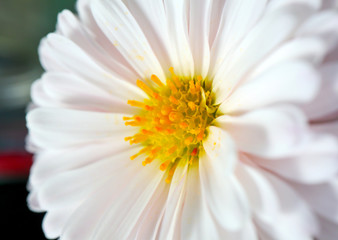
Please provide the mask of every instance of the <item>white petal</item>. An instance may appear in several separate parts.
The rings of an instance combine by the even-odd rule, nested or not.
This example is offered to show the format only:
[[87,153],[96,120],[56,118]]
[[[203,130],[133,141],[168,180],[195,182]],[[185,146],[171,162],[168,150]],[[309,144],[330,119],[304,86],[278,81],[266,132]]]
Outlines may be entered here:
[[176,169],[170,184],[171,184],[164,215],[162,220],[160,232],[158,234],[157,239],[166,239],[171,240],[180,239],[181,227],[181,219],[184,203],[184,201],[187,189],[187,177],[188,173],[187,170],[187,164],[182,161],[178,165]]
[[[86,27],[73,13],[68,10],[65,10],[58,15],[57,28],[57,32],[72,41],[90,56],[97,61],[104,65],[111,70],[121,76],[125,79],[131,81],[135,81],[136,75],[128,65],[120,54],[115,50],[112,54],[105,49],[98,43],[93,35],[89,33]],[[112,49],[116,48],[111,44],[110,48]]]
[[[209,208],[215,219],[222,227],[230,231],[235,231],[240,229],[248,219],[249,215],[248,208],[243,191],[231,172],[232,168],[230,167],[237,159],[236,150],[229,136],[223,131],[215,127],[210,127],[210,135],[204,144],[206,154],[200,158],[200,172],[202,189],[202,193],[205,197]],[[214,140],[212,136],[217,136],[218,138]],[[215,131],[217,134],[213,135]]]
[[[215,75],[223,61],[227,62],[231,58],[231,54],[236,46],[250,30],[263,13],[267,0],[254,0],[250,1],[240,0],[226,0],[224,6],[220,23],[217,34],[213,43],[211,51],[211,68],[209,73],[212,78]],[[218,10],[219,12],[222,8]]]
[[47,94],[44,89],[43,83],[41,79],[34,81],[31,87],[31,97],[34,104],[38,106],[50,107],[54,107],[59,106],[61,105],[53,99],[51,96],[47,95]]
[[311,8],[318,10],[321,6],[321,4],[322,0],[271,0],[269,4],[267,10],[268,11],[274,11],[278,9],[286,6],[290,6],[295,5],[293,6],[302,5],[305,9],[306,7]]
[[35,155],[35,159],[32,166],[30,175],[29,182],[33,187],[43,184],[47,179],[54,176],[59,173],[68,171],[76,169],[91,164],[97,160],[106,158],[122,152],[131,147],[128,143],[121,143],[121,141],[115,141],[110,141],[86,144],[79,148],[78,146],[59,150],[53,150],[40,152]]
[[[236,171],[236,175],[238,179],[243,187],[250,203],[250,207],[254,214],[259,214],[261,219],[267,222],[274,220],[278,214],[279,209],[279,205],[278,198],[273,187],[269,181],[258,171],[254,168],[240,162],[237,166]],[[245,156],[241,156],[241,160],[245,159]]]
[[300,27],[296,34],[298,36],[318,36],[325,40],[326,45],[331,48],[335,47],[338,39],[338,14],[335,10],[331,9],[333,10],[322,11],[312,16]]
[[187,191],[182,216],[181,239],[194,239],[198,240],[211,239],[217,240],[222,238],[219,234],[213,217],[208,208],[205,197],[202,193],[199,173],[198,164],[190,166],[188,174],[187,185]]
[[222,237],[219,239],[240,240],[256,240],[260,239],[261,240],[258,236],[254,222],[251,220],[252,221],[247,221],[245,225],[238,231],[235,232],[226,230],[227,229],[220,229],[219,227],[219,235]]
[[308,203],[319,215],[328,219],[338,224],[338,207],[337,203],[338,199],[338,177],[333,177],[329,182],[320,184],[313,185],[309,185],[295,184],[294,186],[301,195]]
[[316,37],[306,37],[293,39],[283,44],[279,47],[257,66],[249,76],[256,76],[267,70],[280,64],[291,61],[304,61],[316,64],[320,63],[323,59],[329,50],[324,40],[320,38],[315,36]]
[[128,236],[128,239],[135,239],[142,240],[144,239],[155,240],[159,231],[166,204],[170,185],[163,181],[163,183],[160,183],[159,186],[151,200],[148,204],[144,211],[144,212],[135,225],[134,229],[131,235]]
[[111,202],[111,206],[109,207],[96,226],[95,232],[91,237],[91,239],[125,239],[129,236],[138,220],[142,215],[148,204],[153,198],[160,184],[165,184],[164,179],[164,172],[159,170],[159,164],[153,163],[146,167],[139,166],[139,171],[143,173],[138,176],[134,176],[133,179],[128,179],[129,182],[127,187],[128,191],[125,190],[120,196],[116,196],[115,200]]
[[62,208],[62,209],[49,210],[45,215],[42,224],[43,231],[46,237],[50,239],[54,239],[60,236],[67,220],[68,220],[70,216],[73,212],[73,209],[66,208]]
[[59,71],[66,72],[68,71],[67,67],[63,65],[59,58],[54,54],[54,52],[53,48],[51,48],[49,43],[48,42],[47,37],[46,37],[42,39],[41,40],[38,49],[39,59],[42,66],[46,71]]
[[338,113],[338,62],[334,62],[329,64],[323,65],[321,69],[321,73],[323,78],[321,88],[316,98],[309,104],[304,107],[305,110],[308,117],[313,120],[320,119],[333,113]]
[[27,198],[27,203],[28,207],[31,211],[38,212],[43,212],[45,211],[40,205],[38,198],[38,193],[36,191],[32,191],[32,188],[28,185],[27,189],[28,188],[30,192]]
[[216,102],[219,103],[223,101],[231,92],[236,85],[244,78],[246,74],[268,54],[284,41],[288,39],[304,18],[312,12],[309,9],[297,7],[290,7],[288,8],[283,8],[265,15],[247,35],[241,43],[236,46],[231,54],[227,54],[228,59],[222,59],[222,63],[215,74],[213,81],[213,89],[216,95]]
[[319,75],[312,66],[304,62],[286,62],[288,63],[278,65],[272,68],[253,79],[249,79],[246,83],[242,84],[231,96],[222,103],[219,109],[223,113],[233,113],[251,110],[257,108],[270,105],[275,103],[290,102],[308,102],[314,98],[320,86],[320,77]]
[[159,62],[160,62],[164,72],[169,74],[169,68],[173,66],[171,60],[171,56],[169,35],[166,15],[163,1],[143,0],[125,0],[124,2],[133,16],[136,20],[142,30]]
[[80,168],[60,173],[47,179],[43,184],[35,189],[38,193],[38,199],[42,209],[48,210],[55,209],[59,209],[69,207],[75,208],[100,187],[105,181],[109,180],[113,176],[115,176],[115,181],[118,181],[118,173],[122,171],[128,171],[124,169],[141,167],[141,165],[131,161],[129,158],[131,154],[135,154],[139,149],[133,149],[102,159],[98,159],[93,163]]
[[188,1],[176,0],[163,0],[166,12],[168,27],[170,43],[171,43],[171,48],[170,50],[172,58],[173,66],[176,72],[180,75],[190,77],[194,76],[194,63],[192,54],[189,43],[188,28]]
[[338,121],[329,121],[331,122],[327,122],[311,124],[311,129],[315,131],[315,132],[322,133],[332,134],[338,137]]
[[[134,113],[133,108],[128,105],[126,99],[121,99],[101,88],[100,88],[78,76],[68,73],[47,72],[42,77],[44,93],[54,100],[58,107],[63,107],[82,110],[97,111],[132,114]],[[41,106],[49,107],[49,105],[45,104]]]
[[[221,159],[219,167],[220,167],[221,171],[227,175],[231,175],[237,162],[236,147],[228,133],[222,129],[211,125],[208,129],[208,136],[203,143],[204,150],[210,159]],[[227,159],[226,161],[221,160],[223,159]]]
[[209,70],[210,58],[209,39],[208,38],[209,34],[210,22],[210,17],[212,4],[212,0],[196,0],[190,3],[190,8],[189,31],[189,37],[192,54],[195,63],[194,67],[196,75],[202,75],[203,78],[205,78]]
[[[118,157],[115,159],[125,166],[110,175],[110,177],[89,196],[85,200],[72,215],[66,225],[61,237],[62,240],[66,240],[81,239],[85,240],[94,239],[92,235],[96,234],[101,227],[107,227],[111,225],[108,222],[108,226],[103,226],[101,221],[103,221],[104,217],[109,217],[108,211],[115,211],[119,209],[122,211],[127,211],[131,209],[130,204],[137,206],[138,201],[137,198],[140,194],[140,189],[144,190],[147,195],[149,191],[146,190],[149,183],[150,190],[154,190],[154,183],[159,181],[157,175],[161,173],[156,167],[155,164],[143,168],[141,163],[130,161],[129,157]],[[110,216],[117,219],[131,216],[124,212],[122,213],[116,213]],[[115,224],[122,223],[121,219],[115,221]],[[135,220],[138,220],[135,214]],[[126,191],[127,188],[132,190]],[[120,206],[124,203],[124,207]]]
[[226,0],[213,0],[212,9],[211,8],[210,24],[209,43],[210,46],[212,46],[216,36],[219,29],[220,22],[222,17],[223,17],[223,10]]
[[233,89],[251,68],[258,64],[264,57],[289,37],[300,23],[310,12],[307,8],[293,7],[291,8],[283,8],[265,15],[247,35],[241,43],[235,48],[231,54],[227,54],[229,59],[222,59],[222,63],[215,74],[213,81],[213,90],[216,95],[216,102],[220,103],[230,94]]
[[49,52],[48,58],[49,56],[48,63],[50,58],[63,67],[55,70],[65,72],[71,72],[81,77],[91,83],[99,87],[124,100],[128,100],[131,96],[142,99],[147,95],[135,85],[121,79],[121,77],[110,71],[99,63],[95,61],[80,48],[68,39],[60,35],[52,33],[47,36],[46,43],[41,46],[41,49]]
[[243,183],[255,210],[254,213],[254,220],[257,226],[265,237],[263,239],[293,240],[304,239],[312,239],[312,236],[318,232],[318,228],[315,216],[313,214],[306,203],[304,201],[292,188],[282,181],[271,174],[249,166],[241,165],[242,168],[239,172],[240,176],[245,178]]
[[66,109],[38,108],[31,111],[27,114],[27,125],[30,131],[30,135],[35,144],[41,147],[52,149],[68,146],[83,144],[87,142],[96,141],[106,139],[118,139],[123,142],[124,137],[132,135],[131,128],[125,127],[122,119],[124,115],[117,114],[93,112],[89,112]]
[[76,3],[76,7],[79,17],[80,20],[83,24],[83,26],[88,34],[88,35],[92,36],[91,39],[96,43],[94,44],[100,47],[101,47],[108,56],[113,58],[119,62],[132,70],[134,70],[132,68],[113,44],[105,35],[101,30],[94,18],[90,7],[92,0],[78,0]]
[[291,155],[302,146],[307,139],[306,128],[306,119],[302,113],[296,108],[289,106],[275,106],[277,107],[265,108],[249,112],[243,115],[235,117],[224,115],[216,119],[220,126],[220,127],[227,131],[235,141],[238,148],[242,151],[265,157],[279,157]]
[[149,78],[152,74],[156,74],[161,79],[165,79],[163,71],[161,66],[153,52],[150,45],[135,19],[122,1],[95,0],[97,1],[92,1],[91,7],[94,17],[102,31],[104,32],[107,37],[121,53],[133,68],[134,68],[141,78]]
[[265,168],[270,170],[290,180],[302,183],[309,184],[319,183],[330,179],[338,173],[338,143],[337,139],[331,136],[318,136],[312,140],[298,156],[275,160],[261,159],[257,159],[256,162]]
[[321,230],[318,239],[323,240],[330,240],[335,239],[338,235],[338,224],[336,224],[324,218],[320,217],[319,216],[319,220],[321,225]]

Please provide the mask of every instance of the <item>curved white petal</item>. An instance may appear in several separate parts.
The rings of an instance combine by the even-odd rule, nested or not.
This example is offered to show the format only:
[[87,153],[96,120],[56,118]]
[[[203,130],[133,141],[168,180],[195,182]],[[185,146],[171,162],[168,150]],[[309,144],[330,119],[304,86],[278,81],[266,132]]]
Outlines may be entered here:
[[[222,129],[211,125],[208,129],[208,134],[207,138],[203,141],[203,147],[209,159],[215,159],[220,158],[219,167],[221,168],[225,175],[231,175],[237,162],[236,147],[228,133]],[[226,158],[228,160],[222,160]]]
[[296,38],[286,42],[279,47],[272,53],[268,56],[254,69],[250,75],[250,77],[258,77],[256,76],[268,70],[271,68],[275,68],[281,64],[286,63],[290,61],[300,61],[315,64],[319,64],[323,59],[329,50],[324,41],[324,40],[316,36],[312,37],[308,37]]
[[223,115],[216,119],[217,123],[220,127],[228,132],[234,140],[239,150],[263,157],[269,157],[273,158],[287,156],[291,155],[306,143],[307,139],[307,124],[306,119],[302,113],[296,108],[289,106],[277,106],[273,107],[260,109],[238,116],[231,116]]
[[[261,219],[267,222],[274,220],[278,214],[279,208],[278,198],[273,187],[269,181],[258,171],[246,164],[242,163],[238,163],[236,170],[236,175],[239,181],[243,187],[250,203],[250,207],[252,210],[253,214],[259,214]],[[245,159],[245,156],[241,156],[241,160]]]
[[60,104],[54,100],[51,96],[47,95],[47,94],[44,89],[44,85],[42,81],[42,79],[38,79],[32,84],[31,89],[31,97],[34,104],[40,107],[55,107],[60,106]]
[[139,75],[143,79],[149,78],[152,74],[156,74],[161,80],[165,79],[164,72],[151,47],[135,19],[122,1],[96,0],[91,2],[91,9],[94,17],[98,25],[112,43],[121,53],[124,57]]
[[319,216],[319,218],[318,216],[320,222],[321,228],[320,235],[319,233],[318,239],[323,240],[330,240],[335,239],[338,235],[338,224],[332,222],[324,218]]
[[187,169],[188,167],[186,163],[180,162],[177,167],[174,174],[170,184],[170,188],[167,200],[166,208],[163,216],[160,230],[157,236],[158,239],[164,239],[173,240],[180,239],[181,227],[181,219],[187,188],[187,176],[188,174]]
[[325,40],[326,46],[332,50],[336,45],[338,40],[338,13],[332,9],[333,10],[322,11],[312,16],[300,27],[295,35],[304,37],[305,36],[318,36]]
[[118,154],[130,148],[130,144],[116,140],[111,141],[101,142],[86,144],[80,148],[77,146],[64,149],[56,150],[48,150],[40,152],[36,155],[32,166],[30,172],[29,184],[34,187],[42,184],[50,178],[60,173],[65,172],[86,166],[93,163],[98,160],[106,158],[115,154]]
[[287,158],[274,160],[264,159],[255,159],[255,161],[263,167],[272,171],[279,175],[284,177],[290,180],[306,184],[313,184],[327,181],[333,177],[338,173],[338,143],[337,139],[331,136],[324,135],[322,136],[318,136],[311,140],[307,146],[296,156]]
[[338,224],[338,208],[337,204],[338,198],[338,179],[335,175],[330,181],[323,183],[311,185],[301,184],[295,184],[294,186],[295,188],[314,210],[317,214],[325,218],[326,218],[335,223]]
[[221,19],[223,15],[223,11],[226,0],[213,0],[212,8],[211,10],[210,23],[209,42],[210,48],[212,46],[218,32]]
[[240,178],[252,205],[254,211],[253,214],[256,225],[259,230],[259,234],[262,239],[272,239],[285,240],[289,239],[293,240],[302,239],[312,239],[312,236],[318,232],[318,227],[316,219],[306,203],[304,201],[293,189],[281,180],[266,172],[240,163],[237,174]]
[[269,69],[253,79],[248,79],[246,83],[242,84],[237,90],[222,103],[219,108],[222,113],[226,114],[246,111],[269,105],[276,103],[291,102],[310,102],[316,95],[320,86],[320,77],[314,67],[304,62],[297,61],[293,62],[291,61],[286,63],[278,65]]
[[58,238],[61,234],[63,229],[65,226],[65,224],[73,212],[74,209],[70,208],[60,208],[62,209],[57,209],[49,210],[45,215],[42,224],[42,228],[44,233],[47,238],[52,239]]
[[123,115],[119,114],[92,112],[90,112],[66,109],[40,108],[30,111],[27,115],[27,125],[29,129],[31,137],[36,145],[44,148],[51,149],[83,144],[87,142],[91,142],[106,139],[118,139],[124,142],[123,138],[134,134],[130,127],[126,127],[122,119]]
[[135,154],[139,149],[133,149],[102,159],[97,159],[94,163],[72,170],[59,173],[49,178],[42,184],[36,187],[33,191],[37,191],[39,203],[42,209],[48,210],[65,208],[70,207],[76,207],[94,192],[107,180],[115,175],[118,181],[118,173],[129,168],[141,167],[136,162],[132,162],[129,158],[131,154]]
[[[169,68],[173,66],[171,59],[170,42],[166,15],[163,1],[143,0],[125,0],[124,2],[142,30],[159,62],[160,62],[164,72],[169,74]],[[165,82],[165,78],[161,80]]]
[[209,0],[196,0],[190,2],[190,7],[189,30],[189,37],[192,55],[194,60],[195,75],[200,75],[204,78],[206,77],[209,69],[210,59],[209,34],[211,11],[213,1]]
[[217,226],[212,215],[209,210],[208,205],[206,201],[206,196],[203,195],[201,187],[198,164],[195,164],[191,166],[190,165],[187,180],[187,191],[182,214],[181,239],[194,239],[198,240],[211,239],[217,240],[222,238],[217,229]]
[[244,78],[247,73],[277,47],[290,37],[299,25],[311,12],[311,10],[300,6],[296,7],[295,6],[282,8],[264,15],[254,27],[236,47],[231,53],[227,54],[227,59],[222,59],[221,64],[217,71],[213,80],[213,90],[216,95],[216,103],[221,103],[232,91],[240,81]]
[[76,3],[76,7],[79,17],[80,22],[82,22],[86,32],[90,35],[95,44],[101,47],[105,53],[125,66],[130,70],[134,70],[130,65],[124,58],[118,50],[102,31],[95,20],[92,12],[90,7],[92,0],[78,0]]
[[332,134],[337,137],[338,137],[338,121],[336,120],[337,121],[320,122],[315,124],[311,124],[311,129],[318,133],[321,133]]
[[[111,54],[104,49],[89,32],[85,25],[71,12],[68,10],[63,10],[58,16],[57,27],[57,33],[61,34],[73,42],[90,56],[94,59],[122,77],[128,81],[133,81],[137,78],[135,73],[125,62],[123,58],[116,50]],[[115,48],[113,44],[109,44],[111,49]]]
[[324,117],[329,116],[333,113],[338,113],[338,62],[334,62],[332,63],[326,64],[321,67],[321,72],[323,80],[322,81],[322,85],[320,89],[319,93],[315,99],[309,104],[303,107],[308,117],[312,120],[320,120]]
[[171,186],[164,181],[160,183],[158,188],[149,202],[142,215],[139,219],[134,228],[132,232],[128,237],[128,239],[135,239],[142,240],[144,239],[155,240],[160,229],[161,223],[164,213],[167,201],[168,193]]
[[313,8],[311,9],[318,10],[321,6],[321,4],[322,0],[271,0],[268,6],[267,11],[274,11],[280,8],[287,6],[294,6],[301,5],[304,7]]
[[[59,65],[61,65],[61,69],[55,69],[55,71],[70,73],[73,73],[81,77],[85,80],[124,100],[128,100],[130,96],[133,96],[140,99],[146,97],[146,94],[134,84],[132,84],[126,81],[119,76],[105,68],[100,63],[95,61],[77,45],[68,39],[60,35],[52,33],[47,36],[44,44],[40,44],[41,51],[49,51],[48,59],[48,63],[50,58]],[[115,87],[119,85],[119,88]]]
[[[239,43],[255,24],[262,15],[266,6],[267,0],[254,0],[250,1],[240,0],[227,0],[224,5],[217,34],[213,42],[211,52],[211,57],[210,70],[209,74],[211,78],[214,77],[220,66],[225,62],[229,63],[231,61],[233,51],[237,48]],[[217,11],[222,11],[222,7],[221,9]]]
[[[125,157],[117,156],[116,161],[125,166],[112,173],[101,186],[97,187],[96,189],[91,195],[87,197],[72,215],[69,220],[65,225],[64,231],[61,235],[61,240],[71,240],[76,238],[85,240],[94,239],[94,234],[105,234],[100,229],[107,227],[102,225],[102,221],[110,221],[108,217],[120,217],[120,219],[114,222],[116,228],[116,224],[122,223],[122,220],[130,220],[130,216],[135,218],[131,221],[137,221],[137,216],[131,213],[133,212],[125,213],[134,209],[129,206],[136,204],[134,210],[139,206],[135,203],[144,204],[147,202],[144,198],[140,203],[137,199],[144,193],[143,196],[152,197],[150,192],[156,189],[156,182],[158,182],[162,172],[158,170],[156,164],[143,168],[141,163],[134,162],[129,159],[129,154],[133,154],[137,151],[127,153]],[[117,210],[125,211],[112,215],[108,214],[108,212],[119,211]],[[127,187],[132,187],[134,191],[125,191]],[[140,187],[140,183],[143,183],[145,187]],[[130,226],[126,227],[131,227],[134,225],[130,222]],[[128,232],[123,232],[120,234],[128,234]],[[143,210],[142,206],[138,210]],[[120,206],[125,203],[124,207]]]
[[170,51],[174,69],[180,75],[190,77],[194,76],[194,62],[192,54],[189,43],[188,26],[188,7],[189,1],[175,0],[163,0],[166,13],[168,27],[169,37],[171,45]]
[[[80,77],[69,73],[48,72],[43,75],[42,79],[44,94],[53,100],[54,104],[42,103],[44,107],[61,107],[68,108],[91,111],[98,111],[120,113],[132,114],[135,112],[127,103],[128,93],[123,100],[118,97],[112,92],[110,92],[105,89],[100,88]],[[122,92],[122,87],[118,89]]]
[[209,208],[215,219],[222,227],[230,231],[235,231],[240,229],[247,221],[249,216],[249,212],[246,200],[241,188],[231,172],[237,159],[237,157],[234,145],[230,137],[221,129],[214,127],[209,127],[209,135],[207,139],[204,143],[205,155],[199,158],[200,168],[199,168],[201,179],[202,193],[205,198]]
[[[152,163],[144,169],[139,165],[139,171],[143,172],[139,177],[135,176],[128,184],[128,191],[126,191],[111,203],[111,205],[98,223],[94,233],[91,237],[93,239],[126,239],[132,231],[137,221],[145,210],[148,204],[153,198],[160,184],[165,184],[164,179],[164,173],[159,170],[159,164]],[[143,184],[143,186],[139,184]]]

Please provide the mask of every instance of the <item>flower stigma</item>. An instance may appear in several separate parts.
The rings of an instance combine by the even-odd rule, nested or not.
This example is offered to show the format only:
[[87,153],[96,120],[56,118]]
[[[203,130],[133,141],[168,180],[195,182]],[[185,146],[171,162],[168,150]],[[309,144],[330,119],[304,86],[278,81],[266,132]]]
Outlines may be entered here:
[[208,135],[207,129],[213,122],[216,117],[218,107],[215,103],[215,97],[211,90],[211,85],[204,79],[200,76],[190,78],[177,76],[171,66],[170,70],[171,76],[166,79],[166,85],[156,75],[152,75],[150,79],[145,81],[137,80],[137,86],[143,90],[149,97],[142,102],[129,99],[128,104],[139,109],[138,114],[131,117],[124,117],[125,125],[139,127],[139,132],[132,136],[124,138],[132,144],[141,144],[143,147],[138,153],[130,157],[131,161],[143,154],[145,157],[142,163],[144,167],[154,161],[161,161],[160,170],[167,171],[168,174],[165,182],[170,183],[176,168],[180,161],[185,161],[190,165],[199,160],[199,155],[203,149],[202,143],[204,138]]

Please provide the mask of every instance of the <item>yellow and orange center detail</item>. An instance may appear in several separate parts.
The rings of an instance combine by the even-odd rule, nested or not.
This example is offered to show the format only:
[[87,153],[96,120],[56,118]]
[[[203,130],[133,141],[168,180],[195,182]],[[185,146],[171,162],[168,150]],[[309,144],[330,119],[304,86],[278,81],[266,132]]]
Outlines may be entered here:
[[143,159],[143,167],[155,161],[161,161],[160,170],[168,172],[166,181],[170,182],[177,166],[180,161],[185,161],[189,164],[192,164],[199,159],[199,155],[202,150],[202,142],[208,133],[206,128],[211,125],[216,116],[217,107],[214,103],[214,97],[207,83],[200,75],[193,78],[180,77],[175,74],[173,68],[170,68],[171,77],[167,78],[165,85],[156,75],[152,75],[150,79],[145,81],[137,80],[137,86],[143,90],[149,97],[142,102],[134,100],[129,100],[128,104],[139,109],[138,114],[131,117],[124,117],[125,125],[137,127],[139,132],[134,135],[124,139],[132,144],[141,144],[143,147],[138,153],[130,157],[133,160],[138,157]]

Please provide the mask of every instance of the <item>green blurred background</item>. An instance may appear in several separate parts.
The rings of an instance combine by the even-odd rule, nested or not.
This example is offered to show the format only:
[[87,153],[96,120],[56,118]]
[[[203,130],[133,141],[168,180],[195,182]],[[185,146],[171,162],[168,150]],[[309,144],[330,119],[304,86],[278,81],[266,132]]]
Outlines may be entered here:
[[54,31],[58,12],[65,8],[74,10],[75,0],[0,0],[0,85],[0,109],[20,107],[25,106],[29,98],[29,87],[32,81],[39,76],[42,71],[39,64],[37,53],[37,49],[40,39],[48,33]]
[[27,190],[26,192],[27,173],[22,172],[17,174],[4,174],[3,171],[5,161],[16,156],[23,156],[26,160],[32,157],[25,152],[24,143],[27,132],[25,125],[25,109],[30,100],[30,86],[35,79],[39,78],[43,70],[40,65],[37,53],[37,49],[41,38],[50,32],[54,32],[58,13],[63,9],[75,10],[75,0],[0,0],[0,212],[1,216],[0,221],[0,229],[2,230],[1,239],[45,239],[42,234],[41,225],[43,214],[30,213],[26,205]]

